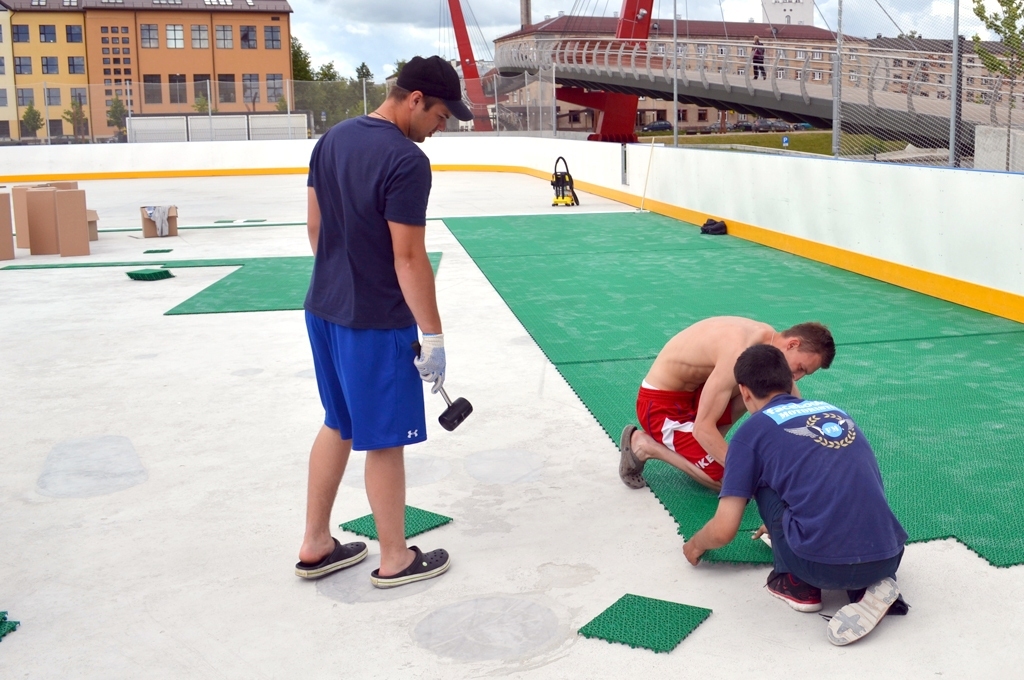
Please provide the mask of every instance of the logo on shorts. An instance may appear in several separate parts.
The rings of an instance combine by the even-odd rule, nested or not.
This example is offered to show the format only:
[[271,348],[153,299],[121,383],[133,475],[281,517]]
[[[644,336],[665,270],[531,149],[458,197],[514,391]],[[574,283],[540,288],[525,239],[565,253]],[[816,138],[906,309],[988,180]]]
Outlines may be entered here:
[[813,439],[819,444],[827,448],[838,449],[848,446],[856,439],[856,430],[853,421],[846,414],[828,413],[818,415],[812,415],[808,418],[804,427],[798,428],[784,428],[788,433]]
[[407,439],[411,439],[418,436],[418,429],[416,430],[409,430],[407,434]]

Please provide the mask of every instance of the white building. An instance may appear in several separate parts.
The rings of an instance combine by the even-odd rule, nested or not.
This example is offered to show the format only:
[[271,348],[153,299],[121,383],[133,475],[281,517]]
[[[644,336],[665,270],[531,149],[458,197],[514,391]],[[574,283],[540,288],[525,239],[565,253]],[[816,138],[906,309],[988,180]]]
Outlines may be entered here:
[[773,25],[782,25],[789,24],[814,26],[814,5],[813,0],[762,0],[763,23],[769,23]]

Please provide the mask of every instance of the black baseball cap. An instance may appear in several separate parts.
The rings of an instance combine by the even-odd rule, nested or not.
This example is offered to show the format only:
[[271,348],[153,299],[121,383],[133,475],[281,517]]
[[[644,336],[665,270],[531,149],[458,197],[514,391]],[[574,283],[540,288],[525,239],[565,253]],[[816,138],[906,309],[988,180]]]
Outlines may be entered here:
[[450,111],[458,120],[469,121],[473,119],[473,115],[463,102],[460,80],[456,71],[448,62],[437,55],[426,58],[415,56],[402,69],[398,76],[397,86],[408,91],[419,91],[425,95],[441,99]]

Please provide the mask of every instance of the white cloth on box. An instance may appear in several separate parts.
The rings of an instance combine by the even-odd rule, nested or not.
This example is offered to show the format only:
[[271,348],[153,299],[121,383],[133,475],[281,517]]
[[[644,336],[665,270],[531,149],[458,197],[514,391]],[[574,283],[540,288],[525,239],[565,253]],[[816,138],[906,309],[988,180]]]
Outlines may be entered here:
[[156,227],[157,237],[163,237],[168,236],[169,231],[168,214],[170,206],[148,206],[145,208],[148,218],[154,221]]

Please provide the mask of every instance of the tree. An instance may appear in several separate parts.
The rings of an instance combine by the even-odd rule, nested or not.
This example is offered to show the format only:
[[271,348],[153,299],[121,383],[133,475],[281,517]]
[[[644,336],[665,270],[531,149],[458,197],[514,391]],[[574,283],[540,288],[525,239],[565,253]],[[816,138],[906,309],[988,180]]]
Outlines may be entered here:
[[370,69],[365,62],[362,62],[356,70],[356,79],[363,80],[372,81],[374,76]]
[[87,122],[85,112],[81,103],[76,99],[71,101],[71,108],[63,112],[62,118],[72,126],[74,136],[77,138],[83,138],[86,133]]
[[333,61],[332,61],[320,66],[317,70],[314,76],[314,80],[324,82],[334,82],[342,80],[340,75],[335,66]]
[[292,79],[299,81],[310,81],[314,80],[310,55],[303,47],[300,41],[295,36],[291,36],[291,42],[292,64]]
[[387,78],[392,78],[396,77],[408,62],[408,60],[403,59],[401,60],[396,60],[394,66],[394,72]]
[[44,122],[42,114],[30,103],[27,107],[22,117],[22,123],[24,130],[28,132],[30,136],[35,136],[36,132],[44,126]]
[[984,0],[974,0],[974,13],[988,30],[996,34],[1000,38],[1002,59],[983,47],[980,35],[974,34],[973,39],[975,50],[987,70],[992,74],[998,74],[1010,82],[1008,115],[1007,120],[1006,163],[1005,170],[1010,171],[1012,120],[1012,113],[1015,106],[1014,94],[1017,80],[1024,76],[1024,0],[996,0],[1004,13],[994,12],[990,14],[986,11]]
[[128,115],[128,111],[121,99],[115,95],[107,112],[107,122],[108,126],[116,128],[119,132],[123,132],[126,127],[126,120]]

